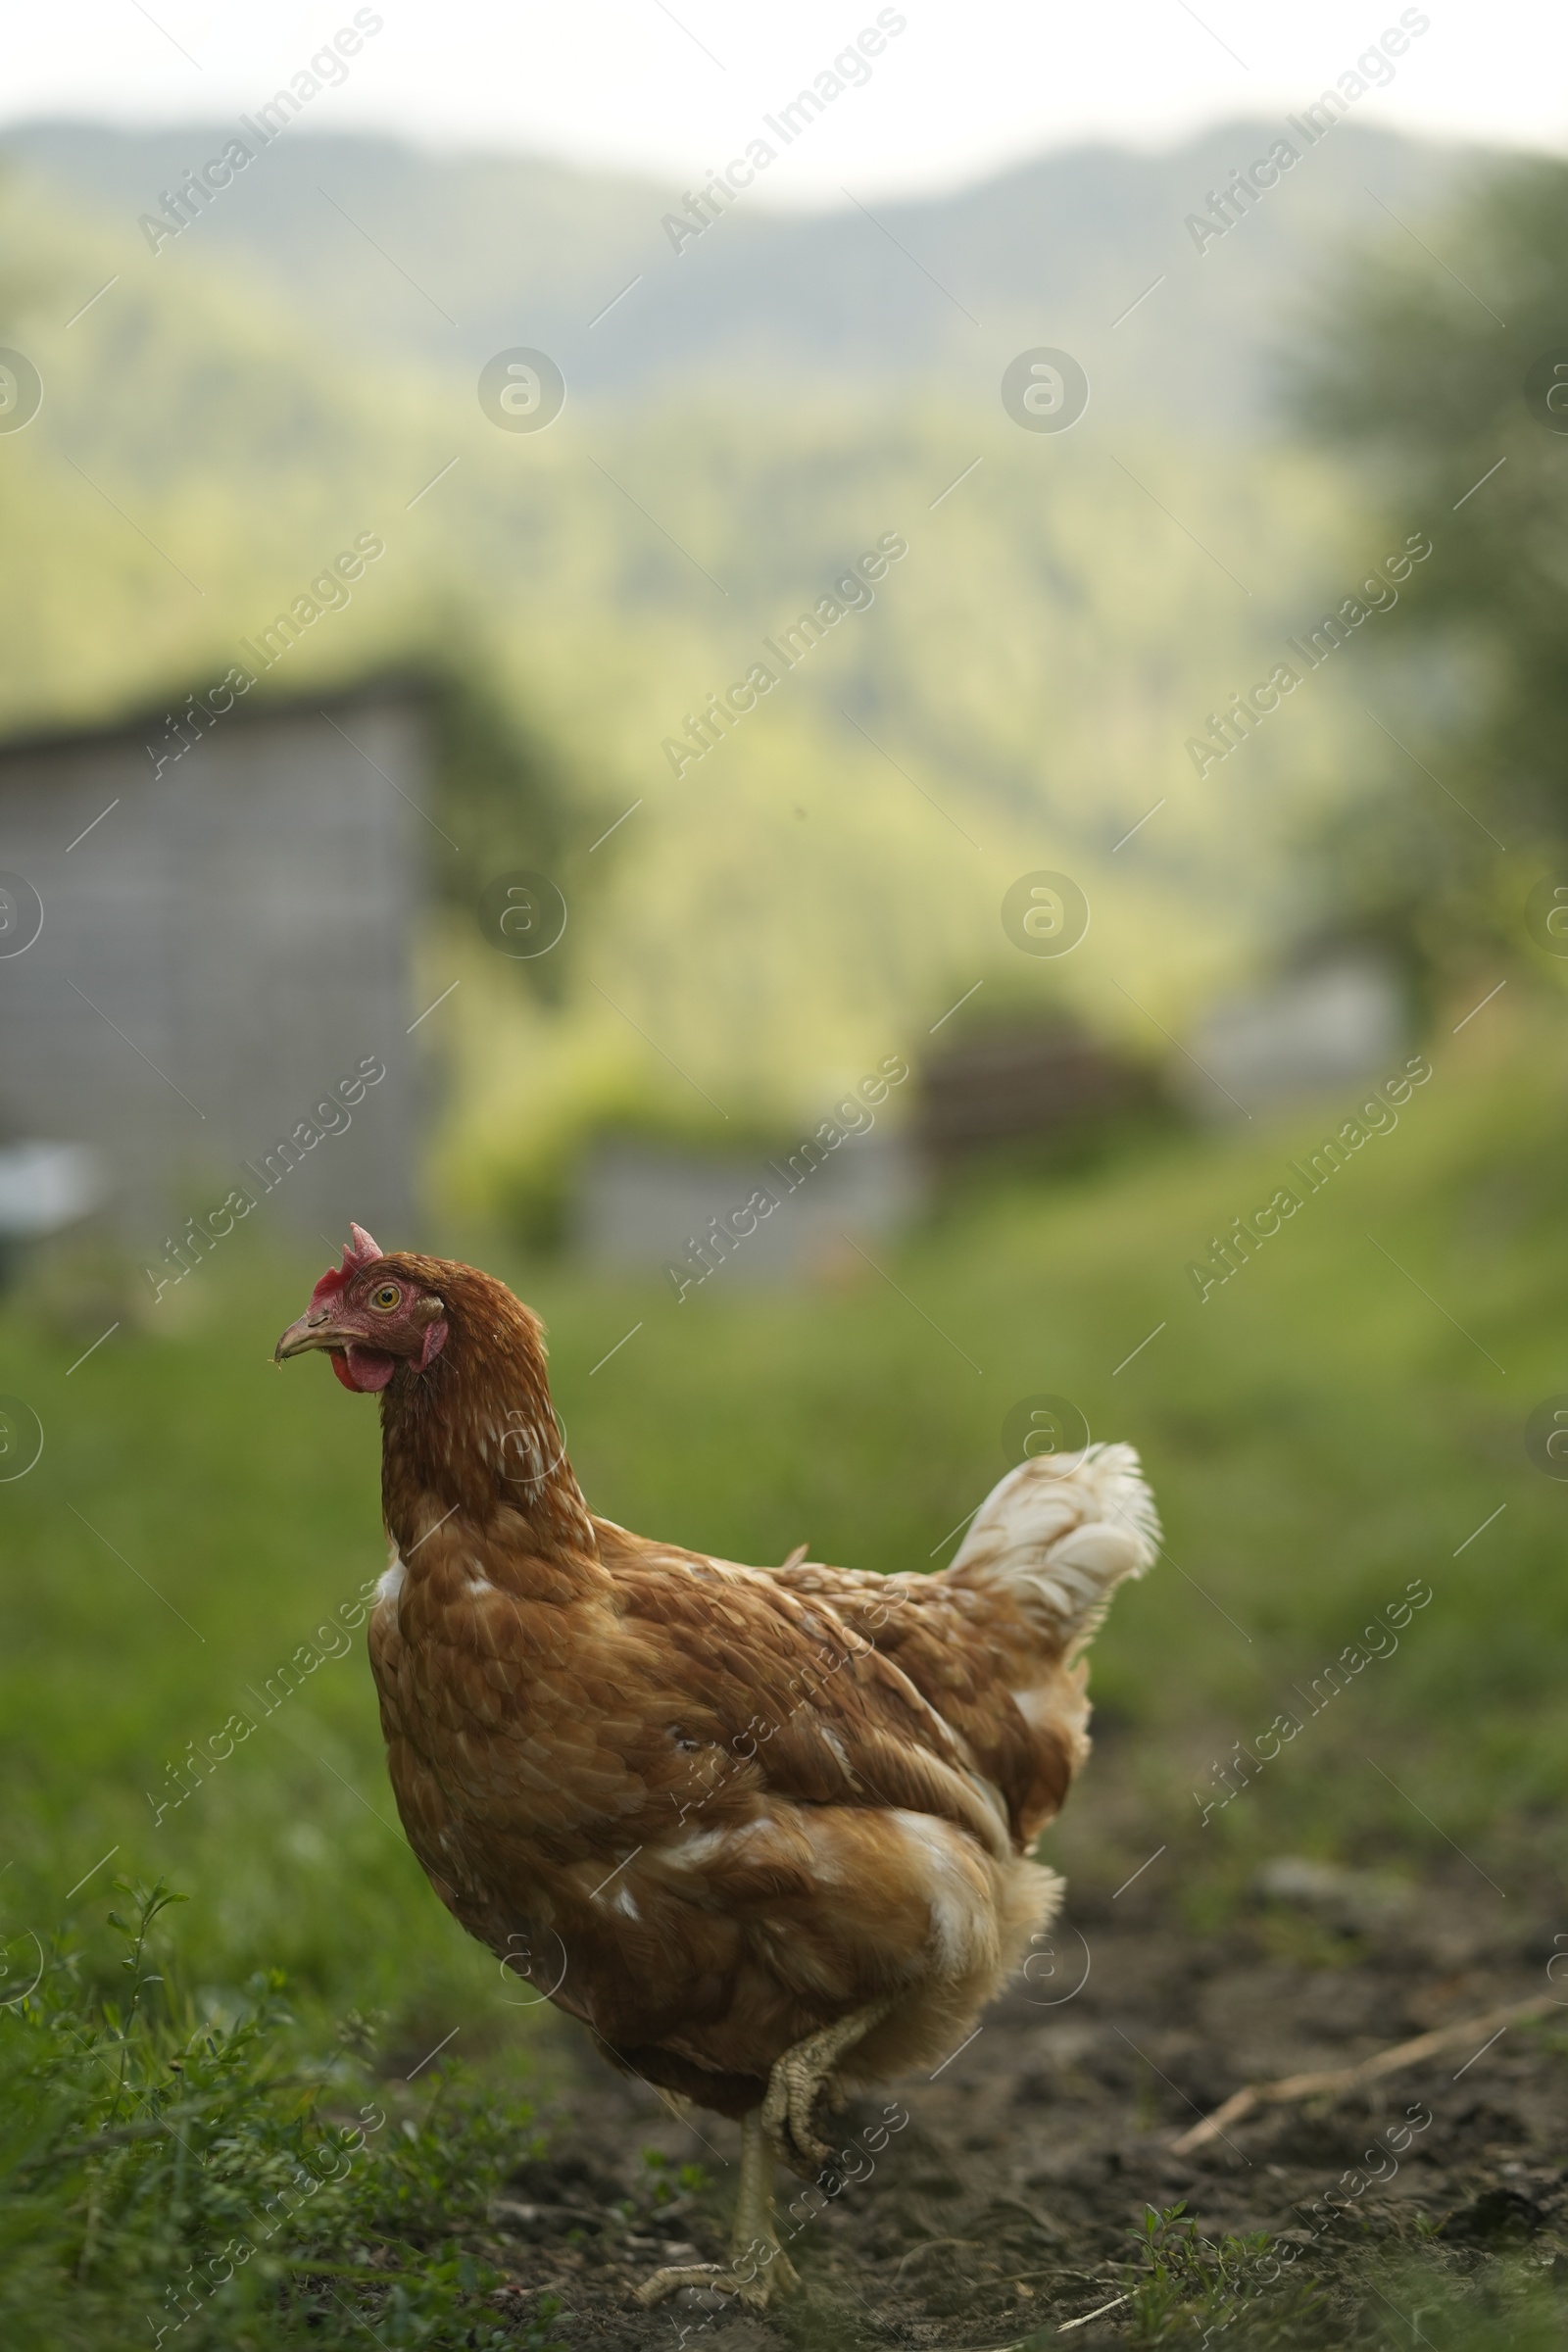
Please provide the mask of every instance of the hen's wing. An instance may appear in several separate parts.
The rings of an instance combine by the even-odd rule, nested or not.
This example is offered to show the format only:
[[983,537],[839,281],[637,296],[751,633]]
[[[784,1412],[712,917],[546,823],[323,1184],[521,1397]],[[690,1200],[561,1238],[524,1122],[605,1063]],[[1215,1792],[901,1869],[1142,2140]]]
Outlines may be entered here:
[[[909,1675],[878,1622],[885,1580],[824,1570],[816,1586],[651,1544],[603,1528],[604,1555],[630,1622],[649,1629],[664,1644],[684,1692],[687,1734],[725,1758],[724,1776],[740,1761],[757,1761],[766,1789],[805,1803],[903,1806],[948,1820],[993,1851],[1003,1851],[1001,1808],[962,1737],[920,1679]],[[981,1659],[956,1668],[953,1687],[969,1689],[985,1669]]]

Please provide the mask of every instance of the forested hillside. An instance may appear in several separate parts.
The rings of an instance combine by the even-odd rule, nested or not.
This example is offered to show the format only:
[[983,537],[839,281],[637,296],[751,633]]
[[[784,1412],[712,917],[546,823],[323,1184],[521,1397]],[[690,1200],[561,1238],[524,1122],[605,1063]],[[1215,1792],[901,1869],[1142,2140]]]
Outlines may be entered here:
[[[478,1205],[512,1167],[612,1106],[785,1121],[985,981],[987,1005],[1078,1006],[1147,1052],[1216,983],[1308,917],[1287,852],[1322,809],[1390,757],[1364,712],[1363,641],[1396,644],[1399,619],[1385,612],[1232,757],[1198,768],[1187,743],[1386,555],[1384,518],[1348,476],[1275,437],[1263,386],[1332,239],[1395,233],[1355,176],[1379,178],[1402,208],[1434,203],[1464,162],[1346,123],[1256,210],[1200,255],[1182,216],[1265,128],[1224,130],[1169,157],[1062,156],[937,203],[810,219],[733,213],[675,257],[658,223],[668,193],[525,162],[441,161],[381,143],[293,135],[155,254],[135,219],[218,128],[137,138],[69,126],[13,133],[3,190],[4,333],[42,372],[42,413],[0,444],[5,721],[19,729],[118,712],[215,676],[361,530],[381,535],[387,556],[268,673],[278,691],[434,655],[483,678],[549,752],[564,788],[576,976],[546,1010],[451,912],[431,917],[431,970],[466,982],[431,1029],[452,1069],[445,1184]],[[1019,957],[997,918],[1008,883],[1040,866],[1072,873],[1098,910],[1082,949],[1058,962]],[[519,341],[551,349],[566,378],[565,408],[547,432],[498,431],[475,394],[479,364]],[[1088,414],[1066,433],[1020,431],[998,389],[1018,350],[1064,344],[1089,372]],[[763,661],[778,682],[701,760],[670,752],[708,697]],[[872,587],[832,594],[857,556],[896,540],[906,547]],[[791,666],[762,649],[806,612],[833,615]],[[1189,364],[1143,364],[1145,322],[1170,352]],[[589,311],[641,272],[626,300],[590,329]],[[539,858],[519,799],[514,861]]]

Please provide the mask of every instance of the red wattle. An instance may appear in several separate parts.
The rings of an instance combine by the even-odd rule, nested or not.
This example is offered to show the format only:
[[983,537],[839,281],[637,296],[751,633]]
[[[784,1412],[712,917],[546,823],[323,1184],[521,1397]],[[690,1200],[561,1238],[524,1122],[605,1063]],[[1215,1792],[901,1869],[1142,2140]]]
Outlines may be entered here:
[[334,1374],[345,1387],[358,1393],[376,1393],[386,1388],[396,1368],[397,1359],[389,1353],[376,1349],[352,1346],[344,1351],[330,1350],[330,1360]]

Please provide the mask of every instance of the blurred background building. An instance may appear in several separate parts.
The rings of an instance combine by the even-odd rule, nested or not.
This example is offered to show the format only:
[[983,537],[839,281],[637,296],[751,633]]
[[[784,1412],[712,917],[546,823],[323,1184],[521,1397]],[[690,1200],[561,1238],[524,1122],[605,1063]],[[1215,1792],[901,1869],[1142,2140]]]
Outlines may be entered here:
[[329,696],[264,704],[212,693],[121,725],[0,743],[0,861],[9,871],[11,947],[0,955],[0,1237],[32,1238],[101,1207],[124,1237],[151,1248],[194,1216],[200,1231],[233,1193],[258,1203],[272,1193],[285,1230],[340,1235],[348,1218],[404,1228],[412,1205],[415,1125],[410,1045],[412,944],[423,895],[414,808],[431,792],[429,712],[418,690],[381,682]]
[[1222,1123],[1306,1098],[1353,1089],[1386,1075],[1404,1048],[1409,1026],[1408,991],[1390,958],[1363,952],[1324,955],[1268,982],[1266,975],[1250,992],[1228,995],[1206,1010],[1187,1039],[1188,1051],[1171,1065],[1182,1098],[1200,1117]]

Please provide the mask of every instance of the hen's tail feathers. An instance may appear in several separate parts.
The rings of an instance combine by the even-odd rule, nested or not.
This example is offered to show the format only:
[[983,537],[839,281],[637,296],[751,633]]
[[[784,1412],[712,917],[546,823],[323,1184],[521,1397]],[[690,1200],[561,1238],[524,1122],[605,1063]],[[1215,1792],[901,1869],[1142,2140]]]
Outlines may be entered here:
[[1102,1622],[1118,1583],[1144,1574],[1153,1560],[1161,1530],[1152,1494],[1143,1477],[1136,1449],[1122,1443],[1091,1446],[1082,1455],[1041,1456],[1026,1460],[996,1487],[976,1515],[948,1574],[956,1582],[1004,1587],[1063,1656],[1083,1648]]

